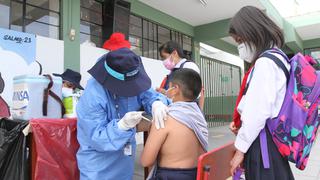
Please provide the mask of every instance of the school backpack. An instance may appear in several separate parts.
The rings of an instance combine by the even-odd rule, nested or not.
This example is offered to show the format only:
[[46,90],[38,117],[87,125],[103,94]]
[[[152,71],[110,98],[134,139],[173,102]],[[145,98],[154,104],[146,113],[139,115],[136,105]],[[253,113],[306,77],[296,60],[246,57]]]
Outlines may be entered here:
[[[302,170],[306,167],[312,146],[316,137],[317,130],[319,126],[320,116],[319,106],[320,98],[320,74],[311,66],[316,62],[310,57],[306,57],[299,53],[290,59],[279,49],[272,49],[263,53],[260,57],[266,57],[272,60],[282,69],[286,76],[287,80],[287,88],[284,100],[279,113],[277,117],[272,119],[268,119],[266,125],[271,134],[273,140],[279,151],[282,156],[295,164],[297,168]],[[270,168],[266,134],[266,127],[260,133],[259,138],[264,168]],[[276,57],[274,53],[279,54],[283,57],[291,64],[290,73],[281,60]]]

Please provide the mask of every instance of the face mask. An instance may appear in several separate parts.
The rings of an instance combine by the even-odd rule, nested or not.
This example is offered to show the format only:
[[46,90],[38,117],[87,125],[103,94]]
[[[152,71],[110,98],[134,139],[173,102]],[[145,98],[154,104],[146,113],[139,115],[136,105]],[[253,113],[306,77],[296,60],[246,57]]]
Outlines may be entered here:
[[62,90],[62,96],[63,98],[72,96],[73,94],[73,89],[65,87],[63,87]]
[[254,56],[254,47],[252,51],[249,46],[244,43],[242,43],[238,45],[238,47],[239,57],[245,61],[249,63],[252,63]]
[[166,69],[171,70],[175,67],[175,64],[171,58],[171,56],[168,57],[168,58],[163,61],[163,65],[164,65]]

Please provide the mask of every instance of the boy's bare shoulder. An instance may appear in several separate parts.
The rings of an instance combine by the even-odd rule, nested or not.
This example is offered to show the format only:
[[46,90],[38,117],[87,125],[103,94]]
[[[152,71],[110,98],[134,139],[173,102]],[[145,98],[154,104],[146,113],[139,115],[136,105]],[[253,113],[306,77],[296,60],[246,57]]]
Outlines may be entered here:
[[165,128],[168,128],[166,127],[171,128],[169,127],[173,125],[171,124],[175,123],[173,122],[176,121],[174,118],[169,115],[167,115],[167,118],[165,122]]
[[169,125],[170,123],[171,125],[176,122],[177,122],[177,120],[171,116],[169,115],[167,115],[166,123],[167,121]]
[[180,127],[186,127],[186,126],[171,116],[169,115],[168,114],[167,119],[165,122],[166,122],[165,127],[168,128],[168,131],[172,130],[176,130],[174,131],[178,130],[175,128]]

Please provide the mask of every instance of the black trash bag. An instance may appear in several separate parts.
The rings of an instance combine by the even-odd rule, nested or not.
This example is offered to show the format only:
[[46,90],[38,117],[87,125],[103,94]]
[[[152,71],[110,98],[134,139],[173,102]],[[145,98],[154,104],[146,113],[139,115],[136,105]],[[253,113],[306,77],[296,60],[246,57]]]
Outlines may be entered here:
[[28,121],[9,120],[9,119],[4,118],[0,120],[0,180],[25,180],[29,179],[28,166],[28,158],[27,139],[21,131],[28,125]]

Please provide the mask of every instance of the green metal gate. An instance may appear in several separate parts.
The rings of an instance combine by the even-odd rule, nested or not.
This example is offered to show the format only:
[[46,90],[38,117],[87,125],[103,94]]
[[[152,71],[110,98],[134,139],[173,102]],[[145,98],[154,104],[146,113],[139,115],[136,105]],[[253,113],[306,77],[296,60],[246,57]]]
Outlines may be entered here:
[[205,102],[204,111],[209,127],[216,126],[225,125],[232,121],[232,117],[233,111],[235,104],[237,95],[239,91],[241,80],[241,68],[237,66],[226,63],[213,59],[207,57],[201,56],[200,67],[203,84],[205,88]]

